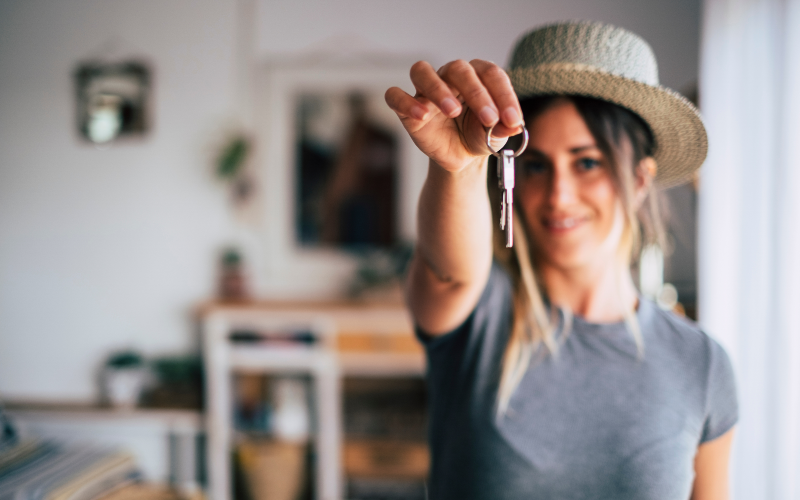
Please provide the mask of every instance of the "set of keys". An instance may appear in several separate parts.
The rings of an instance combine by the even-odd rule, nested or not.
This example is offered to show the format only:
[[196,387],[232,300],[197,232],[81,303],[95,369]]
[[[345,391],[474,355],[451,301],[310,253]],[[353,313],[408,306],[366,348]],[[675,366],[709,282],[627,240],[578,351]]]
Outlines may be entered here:
[[529,136],[527,129],[523,127],[523,138],[521,146],[515,151],[508,149],[502,149],[495,152],[491,145],[491,133],[494,127],[489,127],[486,131],[486,143],[493,155],[497,157],[497,169],[498,185],[501,191],[500,229],[505,231],[506,239],[506,247],[509,248],[513,246],[513,190],[515,182],[515,165],[514,158],[523,153],[527,147]]

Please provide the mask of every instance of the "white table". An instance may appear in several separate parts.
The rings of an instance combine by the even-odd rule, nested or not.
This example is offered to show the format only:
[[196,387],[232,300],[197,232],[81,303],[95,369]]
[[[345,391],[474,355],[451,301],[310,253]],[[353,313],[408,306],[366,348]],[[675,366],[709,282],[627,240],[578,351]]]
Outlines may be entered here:
[[[232,414],[233,408],[232,381],[234,373],[309,374],[313,379],[316,420],[316,434],[312,439],[316,452],[315,491],[319,500],[339,500],[343,497],[341,377],[345,375],[372,376],[422,376],[424,372],[424,358],[421,352],[343,352],[337,348],[337,336],[350,333],[366,333],[373,336],[412,336],[411,318],[401,305],[315,304],[268,304],[212,304],[201,309],[206,385],[206,410],[208,492],[211,500],[229,500],[232,496],[231,464],[229,460],[233,435]],[[231,332],[242,331],[308,331],[319,340],[312,346],[287,347],[264,344],[233,344],[229,339]]]

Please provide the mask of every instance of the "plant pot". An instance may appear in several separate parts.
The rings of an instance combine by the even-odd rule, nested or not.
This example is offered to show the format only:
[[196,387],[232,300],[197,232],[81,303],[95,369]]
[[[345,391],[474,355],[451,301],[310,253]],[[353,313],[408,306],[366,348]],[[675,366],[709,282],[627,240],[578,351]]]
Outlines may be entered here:
[[105,398],[111,406],[123,409],[131,409],[136,407],[144,387],[147,376],[147,370],[143,367],[117,368],[105,367],[103,375],[103,389]]

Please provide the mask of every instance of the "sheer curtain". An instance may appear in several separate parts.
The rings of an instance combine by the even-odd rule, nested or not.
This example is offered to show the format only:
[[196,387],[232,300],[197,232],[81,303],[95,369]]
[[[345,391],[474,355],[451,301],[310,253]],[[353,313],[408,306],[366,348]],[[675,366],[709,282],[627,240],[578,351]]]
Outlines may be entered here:
[[736,369],[740,403],[740,420],[736,433],[732,463],[732,493],[735,500],[800,500],[800,0],[705,0],[701,68],[700,102],[709,133],[710,151],[701,175],[698,240],[699,308],[701,325],[726,346]]

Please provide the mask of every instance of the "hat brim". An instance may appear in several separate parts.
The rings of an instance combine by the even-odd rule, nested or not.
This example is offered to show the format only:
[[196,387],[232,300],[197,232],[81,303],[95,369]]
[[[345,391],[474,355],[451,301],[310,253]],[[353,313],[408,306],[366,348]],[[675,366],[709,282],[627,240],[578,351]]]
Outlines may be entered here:
[[665,87],[654,86],[608,73],[589,66],[569,63],[557,63],[528,68],[518,68],[507,71],[519,99],[540,95],[579,95],[597,98],[617,104],[637,114],[649,125],[654,136],[655,145],[654,158],[658,165],[655,183],[661,188],[668,188],[687,182],[706,159],[708,145],[707,134],[701,118],[695,107],[683,96]]

